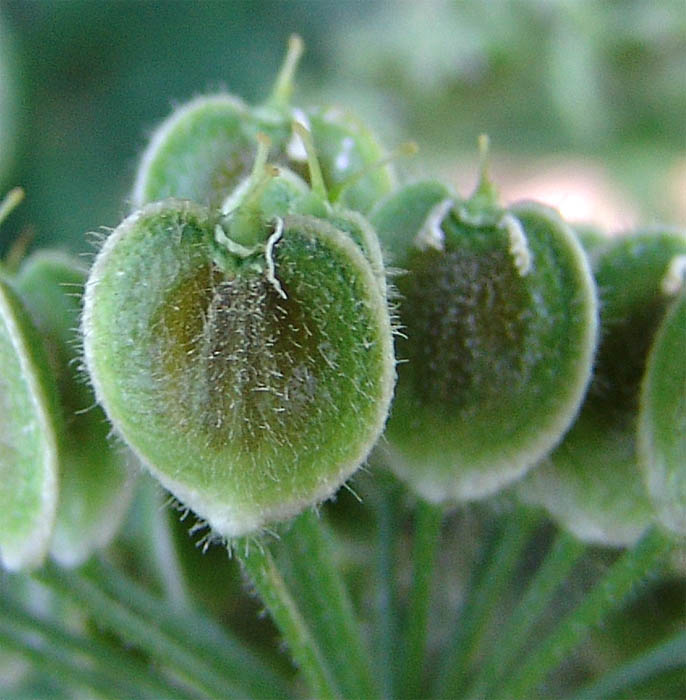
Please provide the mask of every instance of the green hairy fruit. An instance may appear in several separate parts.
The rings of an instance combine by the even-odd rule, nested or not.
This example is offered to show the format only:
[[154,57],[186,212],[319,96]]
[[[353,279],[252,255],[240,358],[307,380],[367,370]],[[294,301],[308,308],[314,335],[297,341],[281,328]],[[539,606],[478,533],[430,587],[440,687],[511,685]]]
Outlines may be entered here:
[[663,280],[662,289],[668,294],[677,294],[677,298],[671,303],[658,329],[646,362],[646,370],[641,389],[637,446],[640,467],[659,522],[670,531],[686,537],[686,294],[684,290],[684,273],[686,269],[686,253],[674,257]]
[[559,441],[575,416],[587,386],[596,339],[596,298],[588,264],[575,235],[553,210],[529,202],[504,210],[497,207],[486,175],[471,200],[462,202],[438,182],[420,182],[402,189],[373,212],[372,221],[395,266],[407,272],[397,277],[403,338],[396,343],[400,366],[396,396],[387,429],[389,465],[430,501],[473,499],[489,495],[523,474]]
[[105,547],[117,532],[131,497],[133,481],[127,463],[130,458],[123,446],[115,447],[108,440],[110,428],[101,409],[94,405],[95,399],[85,377],[80,376],[76,363],[78,354],[76,330],[78,326],[82,293],[87,273],[78,262],[69,256],[56,251],[43,251],[33,255],[24,262],[17,276],[16,285],[45,343],[57,381],[62,412],[59,457],[60,478],[57,517],[50,547],[52,557],[62,565],[77,566],[87,559],[95,549]]
[[307,171],[307,152],[299,136],[291,134],[291,124],[295,120],[307,127],[317,145],[322,172],[327,186],[345,206],[364,212],[368,211],[377,199],[389,193],[395,184],[393,170],[387,163],[371,168],[386,155],[374,133],[352,114],[337,108],[298,109],[291,104],[292,80],[303,46],[299,37],[292,37],[287,55],[270,97],[260,107],[249,106],[238,97],[225,93],[198,97],[179,108],[158,127],[142,157],[131,198],[133,210],[148,203],[169,197],[184,198],[217,208],[251,170],[256,136],[259,132],[268,135],[273,145],[274,161],[306,175]]
[[[583,540],[618,546],[630,545],[638,539],[653,519],[654,511],[647,494],[638,461],[636,434],[642,383],[655,334],[672,298],[663,287],[671,262],[686,252],[686,238],[681,232],[654,230],[615,238],[593,249],[594,272],[601,299],[601,338],[591,387],[579,418],[560,446],[521,485],[520,492],[526,501],[543,504],[552,515]],[[678,398],[679,392],[678,378],[684,354],[676,352],[670,361],[679,365],[659,378],[653,373],[647,384],[646,397],[655,385],[670,375],[676,382],[672,390]],[[659,420],[672,434],[668,441],[678,445],[680,430],[676,413],[665,405]],[[651,473],[652,463],[643,469]]]
[[[10,277],[9,266],[5,260],[0,267],[0,395],[0,563],[9,570],[31,569],[41,565],[47,552],[52,534],[57,504],[58,474],[58,441],[62,429],[56,380],[51,368],[46,348]],[[22,188],[13,188],[0,203],[0,224],[24,198]]]
[[56,381],[50,369],[46,350],[18,294],[9,281],[0,273],[0,409],[2,433],[0,440],[0,560],[7,569],[17,570],[39,566],[46,555],[52,534],[57,504],[59,414]]
[[251,177],[232,194],[222,211],[174,199],[148,205],[128,218],[109,237],[94,263],[86,289],[83,323],[85,358],[97,395],[114,426],[163,485],[222,536],[233,537],[257,531],[271,522],[285,519],[330,496],[362,463],[384,427],[395,376],[389,314],[374,269],[352,237],[323,217],[291,212],[304,193],[293,178],[265,165],[264,141]]

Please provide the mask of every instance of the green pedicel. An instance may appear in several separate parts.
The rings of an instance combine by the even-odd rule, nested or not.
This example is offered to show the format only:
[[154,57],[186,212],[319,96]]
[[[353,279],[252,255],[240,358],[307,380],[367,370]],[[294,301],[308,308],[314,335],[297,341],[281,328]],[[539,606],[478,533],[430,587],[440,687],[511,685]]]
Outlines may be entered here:
[[299,138],[291,134],[291,123],[294,118],[309,128],[317,145],[326,186],[332,190],[342,187],[341,203],[356,210],[367,211],[374,202],[391,191],[395,183],[392,167],[384,165],[366,173],[359,181],[351,182],[355,175],[383,158],[384,152],[373,132],[350,114],[334,108],[326,109],[300,110],[291,106],[292,78],[303,47],[300,38],[292,37],[289,50],[271,96],[263,106],[253,107],[226,93],[199,97],[182,106],[159,126],[142,157],[131,199],[133,209],[168,197],[185,198],[216,208],[250,171],[253,160],[255,137],[260,132],[267,134],[274,145],[275,160],[305,175],[307,170],[307,154]]
[[15,571],[40,566],[47,552],[53,529],[57,500],[59,411],[55,378],[51,374],[45,348],[17,293],[0,272],[0,418],[2,422],[2,438],[0,442],[0,560],[7,569]]
[[131,460],[122,446],[116,447],[108,441],[109,426],[101,409],[96,406],[92,391],[83,377],[79,377],[75,363],[78,358],[75,329],[78,324],[81,296],[86,278],[86,270],[68,255],[53,251],[43,251],[28,258],[17,275],[16,286],[45,342],[57,380],[64,418],[64,429],[60,437],[60,483],[56,524],[50,548],[52,557],[64,566],[76,566],[84,562],[94,551],[107,545],[119,528],[132,494],[133,479],[126,463]]
[[672,258],[686,252],[686,237],[677,232],[652,231],[611,239],[602,250],[594,249],[594,270],[601,301],[601,340],[592,384],[579,418],[562,443],[520,486],[519,493],[526,501],[544,505],[554,517],[579,538],[589,542],[619,546],[633,545],[652,521],[653,509],[647,496],[637,461],[636,434],[640,386],[653,337],[670,299],[660,288]]
[[394,470],[430,501],[486,497],[520,476],[557,443],[574,418],[589,380],[597,328],[595,290],[587,261],[574,234],[553,210],[528,202],[503,211],[495,206],[493,190],[484,173],[473,199],[463,203],[438,182],[420,182],[402,189],[374,211],[371,220],[394,265],[407,271],[396,278],[401,297],[400,319],[405,337],[396,343],[399,360],[397,394],[387,428],[389,462]]
[[94,264],[87,286],[83,324],[86,360],[98,397],[117,430],[168,489],[223,536],[238,536],[259,530],[272,521],[285,519],[330,496],[365,458],[383,428],[395,379],[389,316],[371,266],[350,237],[319,218],[299,215],[254,220],[254,203],[238,206],[227,218],[187,201],[170,200],[150,205],[126,219],[108,239]]
[[669,282],[679,276],[682,287],[661,323],[648,357],[646,371],[641,391],[637,448],[644,479],[659,520],[665,528],[681,536],[686,536],[686,294],[683,288],[683,276],[686,265],[686,254],[674,258],[671,265],[675,274],[664,278],[667,293],[672,292]]

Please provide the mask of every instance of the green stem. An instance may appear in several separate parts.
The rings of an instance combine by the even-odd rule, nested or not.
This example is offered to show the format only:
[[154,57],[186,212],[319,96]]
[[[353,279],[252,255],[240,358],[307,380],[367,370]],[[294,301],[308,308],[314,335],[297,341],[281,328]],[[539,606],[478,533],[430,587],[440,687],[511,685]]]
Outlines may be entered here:
[[303,617],[295,603],[265,544],[246,541],[242,541],[235,545],[234,550],[244,569],[289,647],[293,659],[304,675],[314,696],[318,698],[332,698],[340,696],[325,664],[323,655]]
[[331,674],[344,697],[375,698],[379,695],[372,673],[368,653],[365,649],[361,632],[353,607],[342,579],[334,561],[329,532],[315,512],[311,510],[296,518],[287,532],[283,534],[278,545],[279,556],[276,561],[301,609],[304,617],[328,665]]
[[152,513],[152,520],[150,534],[152,554],[156,565],[155,568],[158,574],[164,591],[167,604],[177,610],[189,610],[191,606],[189,596],[182,572],[177,552],[174,546],[168,509],[158,502]]
[[89,613],[95,623],[110,630],[127,642],[173,668],[184,679],[210,697],[222,698],[229,694],[246,695],[245,687],[223,674],[218,673],[186,642],[180,642],[166,635],[154,619],[145,619],[101,590],[97,585],[82,576],[50,565],[36,574],[36,579],[65,596],[70,597]]
[[279,109],[288,109],[290,101],[293,90],[293,84],[295,72],[299,61],[304,51],[304,45],[300,36],[294,34],[289,37],[288,49],[287,53],[272,90],[271,95],[267,103]]
[[471,664],[486,632],[493,612],[505,588],[511,584],[513,571],[537,519],[533,514],[527,511],[518,510],[505,519],[495,551],[464,603],[453,641],[439,677],[437,697],[456,697],[462,694],[462,688]]
[[507,670],[527,640],[531,629],[555,593],[585,549],[584,545],[568,533],[560,532],[543,562],[529,583],[526,591],[499,635],[497,643],[492,650],[466,695],[475,698],[490,697],[492,688]]
[[126,605],[142,618],[149,619],[166,635],[202,653],[203,659],[219,673],[226,675],[232,684],[241,685],[250,696],[258,698],[287,697],[292,694],[285,681],[277,674],[241,641],[231,636],[211,619],[194,610],[178,611],[171,609],[166,601],[156,597],[109,564],[101,561],[90,566],[88,574],[99,588],[122,604]]
[[584,687],[575,695],[573,700],[591,700],[609,697],[634,686],[639,683],[649,679],[664,671],[682,667],[686,667],[686,631],[680,631],[668,639],[616,668],[596,681]]
[[422,501],[417,503],[413,551],[413,580],[407,613],[404,633],[405,643],[401,657],[402,661],[397,688],[402,697],[410,699],[420,695],[426,648],[427,627],[433,574],[436,554],[440,540],[440,531],[444,516],[443,507]]
[[[98,681],[100,690],[105,689],[109,695],[116,689],[118,694],[134,697],[167,698],[177,698],[194,697],[172,685],[144,663],[113,646],[93,637],[81,637],[63,628],[53,621],[40,619],[27,611],[18,603],[11,600],[6,591],[0,603],[4,633],[14,639],[13,646],[23,653],[27,648],[32,652],[38,652],[44,657],[39,666],[46,660],[57,663],[72,662],[73,672],[67,672],[70,678],[81,682],[80,671],[87,670],[93,674],[91,678]],[[40,637],[42,644],[36,645],[36,637]],[[64,678],[62,671],[56,677]],[[21,639],[27,640],[22,646]]]
[[514,698],[531,697],[535,689],[546,677],[586,636],[593,627],[597,625],[613,610],[623,603],[642,581],[664,561],[671,548],[669,540],[657,530],[653,530],[643,537],[635,547],[627,551],[616,561],[603,578],[575,609],[564,618],[547,638],[538,646],[496,695],[500,697]]
[[295,133],[299,136],[303,143],[307,156],[310,184],[312,192],[325,202],[329,200],[327,190],[311,132],[309,131],[307,127],[299,122],[294,121],[292,126]]
[[397,530],[398,495],[394,487],[385,488],[381,487],[372,491],[376,514],[377,526],[377,537],[375,571],[377,584],[376,591],[375,619],[376,637],[376,651],[378,659],[378,672],[383,698],[395,698],[395,680],[397,660],[396,649],[397,629],[397,610],[394,543]]

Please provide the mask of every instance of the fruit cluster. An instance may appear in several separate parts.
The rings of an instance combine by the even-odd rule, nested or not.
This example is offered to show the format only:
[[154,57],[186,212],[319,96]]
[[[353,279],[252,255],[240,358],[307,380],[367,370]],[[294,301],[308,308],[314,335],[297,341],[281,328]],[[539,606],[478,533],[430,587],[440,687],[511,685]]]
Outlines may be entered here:
[[[438,503],[483,498],[512,485],[523,501],[540,504],[582,540],[631,545],[654,519],[673,533],[686,535],[686,234],[673,230],[651,230],[613,238],[573,230],[555,211],[533,201],[502,208],[487,174],[485,138],[481,178],[474,194],[465,199],[437,180],[399,185],[377,136],[350,113],[336,108],[299,109],[291,103],[293,74],[303,46],[294,38],[270,99],[255,108],[228,94],[199,97],[174,112],[156,131],[141,160],[131,198],[133,211],[105,240],[89,272],[62,254],[43,252],[29,257],[16,271],[7,263],[0,277],[0,402],[3,424],[0,463],[0,560],[11,570],[37,567],[47,552],[64,565],[77,565],[114,536],[132,491],[131,459],[138,460],[179,500],[225,539],[256,533],[330,497],[366,459],[377,442],[380,458],[425,499]],[[122,444],[112,446],[105,414]],[[75,366],[81,357],[93,393]]]

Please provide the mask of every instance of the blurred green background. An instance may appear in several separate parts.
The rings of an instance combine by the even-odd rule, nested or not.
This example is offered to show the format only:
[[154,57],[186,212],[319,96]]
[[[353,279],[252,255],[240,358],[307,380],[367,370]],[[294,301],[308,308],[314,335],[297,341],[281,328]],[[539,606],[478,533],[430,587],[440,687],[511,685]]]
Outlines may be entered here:
[[407,177],[442,175],[463,192],[473,184],[477,134],[485,131],[491,135],[494,173],[507,195],[536,194],[550,184],[568,205],[583,197],[600,199],[600,204],[579,203],[578,214],[612,228],[662,221],[686,225],[686,5],[683,0],[492,0],[488,2],[271,0],[133,2],[120,0],[0,0],[0,189],[21,185],[27,190],[26,202],[0,230],[0,253],[24,230],[34,234],[33,246],[58,245],[81,252],[89,249],[84,233],[116,225],[128,211],[127,200],[138,158],[152,129],[177,104],[199,94],[224,88],[254,103],[265,97],[278,69],[290,32],[300,32],[308,47],[298,75],[296,101],[306,104],[322,101],[347,104],[375,126],[388,147],[410,138],[420,143],[420,156],[401,166]]

